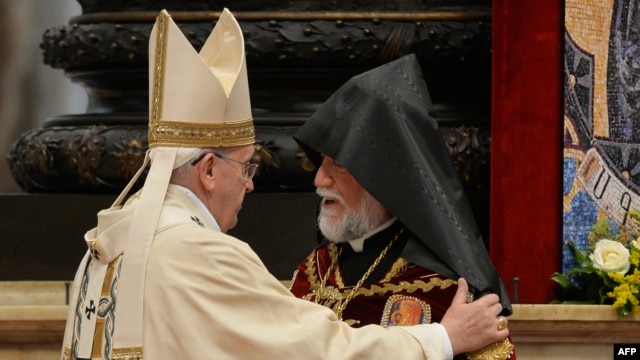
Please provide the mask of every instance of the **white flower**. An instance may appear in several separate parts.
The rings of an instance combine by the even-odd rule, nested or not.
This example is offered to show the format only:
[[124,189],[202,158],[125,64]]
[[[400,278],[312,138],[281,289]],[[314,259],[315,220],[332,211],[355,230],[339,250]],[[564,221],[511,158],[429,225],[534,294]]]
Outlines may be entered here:
[[631,242],[631,245],[637,249],[640,250],[640,237],[637,238],[637,239]]
[[610,273],[619,273],[624,274],[630,269],[629,250],[622,244],[620,242],[607,239],[601,239],[596,243],[594,252],[589,256],[593,263],[594,268]]

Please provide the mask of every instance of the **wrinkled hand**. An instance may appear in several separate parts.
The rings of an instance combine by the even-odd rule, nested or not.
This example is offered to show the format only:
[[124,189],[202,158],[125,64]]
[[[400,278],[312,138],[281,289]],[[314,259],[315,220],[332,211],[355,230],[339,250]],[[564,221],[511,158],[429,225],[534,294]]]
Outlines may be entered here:
[[[502,310],[502,306],[499,301],[499,297],[495,294],[489,294],[471,303],[467,303],[468,284],[462,277],[458,281],[458,289],[453,299],[450,307],[445,314],[441,322],[445,328],[449,336],[454,354],[462,353],[477,350],[495,342],[506,338],[509,334],[509,329],[505,325],[504,329],[499,330],[500,322],[498,316]],[[507,318],[502,318],[506,325]]]

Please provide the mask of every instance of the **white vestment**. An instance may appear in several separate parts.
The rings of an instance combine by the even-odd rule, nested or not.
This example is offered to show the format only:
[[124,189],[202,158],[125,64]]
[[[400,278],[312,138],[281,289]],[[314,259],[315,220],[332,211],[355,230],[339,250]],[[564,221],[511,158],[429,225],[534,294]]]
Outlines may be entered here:
[[[127,234],[129,226],[145,226],[131,223],[131,214],[136,205],[136,199],[113,211],[109,223],[90,231],[102,245],[100,263],[87,254],[78,271],[71,301],[63,348],[63,359],[75,359],[84,329],[95,324],[91,359],[117,358],[140,351],[145,359],[358,359],[444,359],[444,340],[441,327],[437,324],[384,328],[373,325],[356,329],[339,320],[331,309],[294,297],[280,281],[272,276],[257,255],[245,242],[207,227],[209,215],[179,187],[170,184],[147,261],[143,305],[143,344],[135,348],[122,349],[113,340],[117,331],[127,331],[114,326],[116,316],[130,316],[130,305],[118,303],[118,279],[128,275],[119,271],[120,250],[126,246],[118,242],[120,233]],[[92,285],[92,277],[87,278],[87,264],[102,266],[105,280]],[[100,289],[100,300],[89,301],[92,286]]]

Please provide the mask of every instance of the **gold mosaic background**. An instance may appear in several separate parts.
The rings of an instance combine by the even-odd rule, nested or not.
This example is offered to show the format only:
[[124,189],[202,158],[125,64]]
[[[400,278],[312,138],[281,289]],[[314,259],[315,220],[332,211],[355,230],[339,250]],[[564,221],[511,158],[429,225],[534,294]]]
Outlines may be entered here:
[[606,89],[606,75],[608,44],[613,0],[584,0],[578,1],[566,0],[565,5],[565,29],[578,45],[595,56],[594,79],[594,110],[594,135],[608,137],[608,123]]

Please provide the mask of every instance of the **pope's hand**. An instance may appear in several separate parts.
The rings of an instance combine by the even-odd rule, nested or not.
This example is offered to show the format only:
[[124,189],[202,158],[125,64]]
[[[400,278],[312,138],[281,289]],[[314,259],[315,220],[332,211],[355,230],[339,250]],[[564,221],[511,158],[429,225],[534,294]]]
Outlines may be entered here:
[[467,304],[468,285],[464,279],[460,278],[458,281],[458,289],[452,301],[451,305],[445,314],[441,322],[449,336],[454,354],[462,353],[477,350],[500,340],[507,338],[509,334],[509,330],[506,325],[507,319],[503,317],[498,317],[502,310],[502,306],[499,301],[499,297],[495,294],[488,294],[473,302]]

